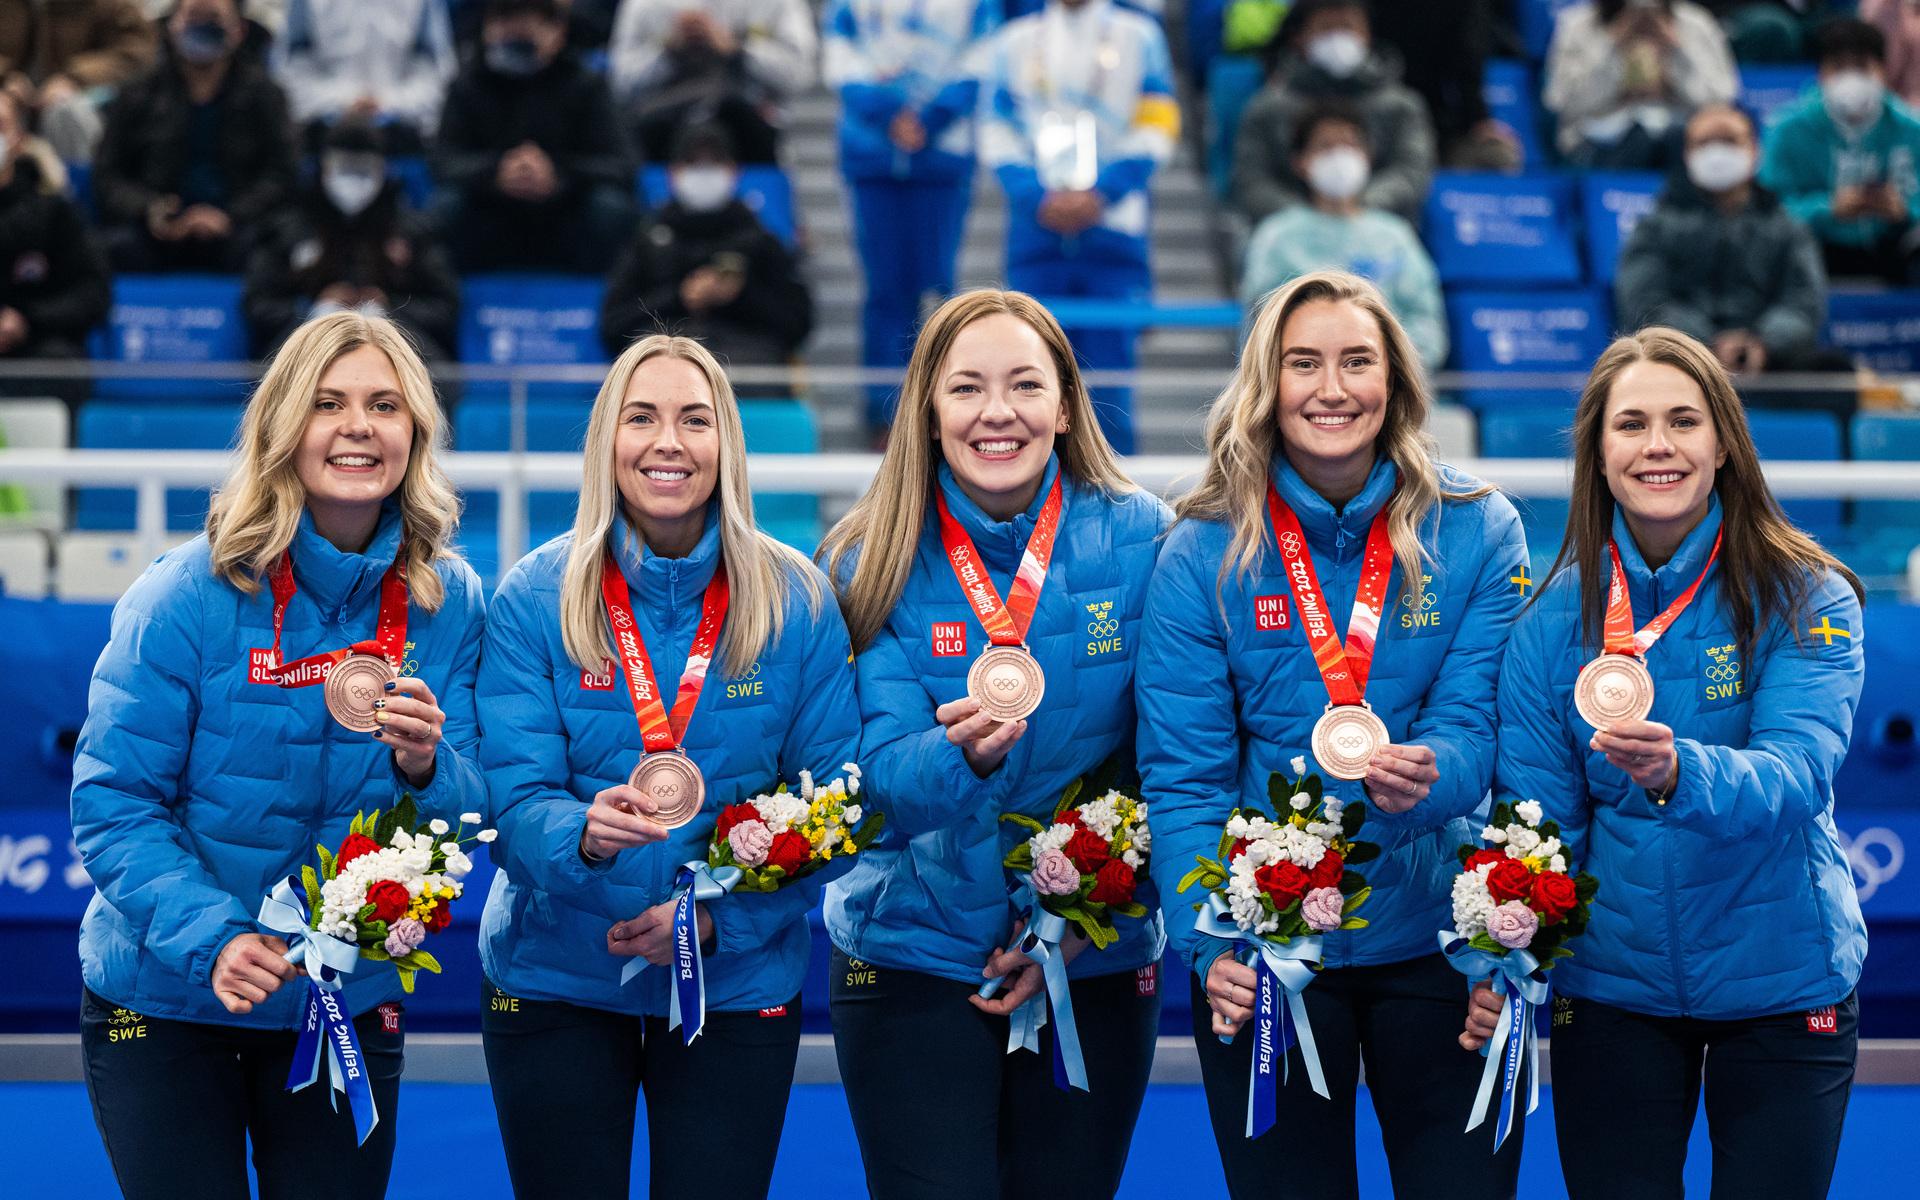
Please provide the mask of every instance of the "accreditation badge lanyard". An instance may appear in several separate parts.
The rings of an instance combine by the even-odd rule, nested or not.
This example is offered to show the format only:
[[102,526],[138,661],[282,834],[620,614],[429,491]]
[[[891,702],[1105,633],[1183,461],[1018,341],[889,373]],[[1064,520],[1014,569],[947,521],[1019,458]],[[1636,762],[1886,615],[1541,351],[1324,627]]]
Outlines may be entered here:
[[1062,488],[1057,474],[1027,543],[1006,601],[1001,599],[970,536],[950,512],[943,494],[936,493],[943,545],[956,578],[993,645],[1023,647],[1048,572],[1062,507]]
[[299,688],[324,683],[335,666],[353,654],[377,655],[398,670],[404,659],[409,598],[406,574],[406,547],[404,541],[380,583],[380,599],[374,636],[348,647],[310,656],[283,665],[280,650],[284,620],[289,605],[297,590],[290,551],[284,552],[269,577],[273,599],[273,647],[265,671],[279,688]]
[[1335,631],[1317,579],[1304,533],[1296,515],[1269,482],[1268,507],[1285,573],[1299,613],[1300,623],[1334,706],[1362,706],[1392,565],[1393,552],[1388,530],[1387,508],[1384,504],[1369,526],[1360,579],[1356,592],[1344,646]]
[[1610,539],[1609,550],[1612,562],[1612,572],[1604,624],[1604,652],[1642,658],[1692,601],[1714,563],[1721,545],[1721,534],[1717,533],[1712,549],[1699,577],[1662,613],[1636,632],[1626,577],[1616,543]]
[[644,746],[647,754],[678,750],[704,685],[708,667],[726,615],[730,591],[724,564],[717,566],[703,596],[701,616],[678,687],[671,714],[665,708],[633,613],[627,581],[611,555],[604,560],[601,587]]

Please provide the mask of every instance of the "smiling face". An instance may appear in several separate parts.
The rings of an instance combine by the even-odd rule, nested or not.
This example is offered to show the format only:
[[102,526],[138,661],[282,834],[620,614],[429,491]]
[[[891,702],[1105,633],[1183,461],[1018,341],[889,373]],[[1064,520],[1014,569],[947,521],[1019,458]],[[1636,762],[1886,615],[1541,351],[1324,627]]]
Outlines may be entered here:
[[613,458],[616,481],[626,515],[655,553],[673,557],[689,553],[703,532],[705,508],[717,484],[720,441],[713,395],[703,371],[691,361],[661,355],[643,361],[633,373],[623,398],[614,439]]
[[1376,441],[1384,421],[1391,383],[1386,346],[1377,319],[1351,301],[1314,300],[1301,305],[1287,317],[1280,336],[1279,435],[1288,460],[1309,484],[1339,503],[1357,493],[1374,463]]
[[1057,368],[1045,341],[1031,325],[1009,313],[995,313],[969,324],[955,336],[936,382],[934,424],[942,453],[962,491],[992,517],[1004,521],[1025,510],[1037,493],[1058,434],[1067,432],[1067,420]]
[[410,460],[414,424],[392,363],[381,349],[364,344],[340,356],[324,371],[314,396],[307,424],[294,456],[295,471],[317,525],[343,528],[371,524],[382,502],[401,486]]
[[1627,365],[1613,381],[1604,413],[1600,445],[1603,472],[1610,491],[1643,552],[1668,555],[1707,512],[1717,471],[1727,460],[1702,389],[1684,372],[1667,364],[1644,360]]

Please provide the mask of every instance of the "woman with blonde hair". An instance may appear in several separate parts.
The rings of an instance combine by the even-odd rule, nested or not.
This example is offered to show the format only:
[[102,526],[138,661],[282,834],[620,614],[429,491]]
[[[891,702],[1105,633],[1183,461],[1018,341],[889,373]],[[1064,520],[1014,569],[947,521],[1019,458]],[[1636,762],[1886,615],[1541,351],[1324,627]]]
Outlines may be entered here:
[[[1256,316],[1236,374],[1215,402],[1207,425],[1208,466],[1198,488],[1181,501],[1149,592],[1138,681],[1140,766],[1153,808],[1155,874],[1176,955],[1192,969],[1194,1028],[1216,1138],[1234,1197],[1266,1195],[1279,1177],[1300,1197],[1355,1196],[1354,1105],[1362,1059],[1397,1194],[1427,1197],[1512,1196],[1519,1159],[1518,1136],[1494,1155],[1485,1132],[1462,1134],[1483,1063],[1456,1045],[1463,980],[1437,951],[1434,934],[1447,926],[1455,847],[1474,838],[1491,773],[1493,681],[1526,577],[1521,521],[1505,497],[1431,457],[1428,384],[1406,333],[1371,283],[1347,273],[1317,271],[1271,293]],[[1304,756],[1337,803],[1366,805],[1361,838],[1383,852],[1363,869],[1372,888],[1361,931],[1324,933],[1322,968],[1302,994],[1325,1081],[1317,1083],[1296,1049],[1277,1099],[1277,1127],[1247,1137],[1253,1035],[1240,1036],[1253,1012],[1256,978],[1231,939],[1197,931],[1192,895],[1172,892],[1199,855],[1214,856],[1229,813],[1244,800],[1270,813],[1269,777]],[[1300,898],[1299,881],[1274,873],[1274,899],[1282,908]],[[1314,1129],[1316,1153],[1299,1156],[1291,1130]]]
[[[810,948],[805,914],[819,894],[820,874],[769,894],[736,893],[694,906],[704,960],[704,1027],[690,1043],[669,1027],[671,971],[644,970],[623,986],[623,968],[636,959],[665,968],[672,962],[673,898],[681,864],[704,859],[721,810],[810,772],[824,783],[855,758],[859,728],[846,630],[817,568],[755,527],[740,410],[721,366],[697,341],[655,334],[633,344],[613,363],[588,419],[580,498],[573,530],[530,552],[503,580],[492,604],[478,691],[485,714],[482,744],[500,871],[487,902],[480,945],[489,998],[481,1020],[489,1073],[514,1190],[521,1195],[627,1196],[637,1091],[645,1091],[650,1195],[765,1196],[769,1188],[801,1032],[800,989]],[[753,1132],[716,1141],[718,1128]]]
[[[384,1196],[395,1143],[403,1016],[401,983],[391,966],[363,961],[343,982],[379,1121],[363,1146],[347,1113],[331,1111],[326,1086],[285,1091],[304,1005],[284,940],[257,932],[261,899],[323,845],[339,847],[357,810],[388,809],[406,789],[424,812],[455,815],[481,806],[473,693],[484,604],[475,573],[449,550],[459,502],[438,464],[445,424],[425,368],[408,339],[389,321],[341,312],[305,323],[276,354],[242,417],[234,470],[214,497],[205,534],[152,564],[117,603],[75,755],[72,812],[76,845],[98,891],[82,923],[82,1041],[90,1099],[121,1189],[129,1198],[178,1196],[186,1169],[196,1196],[247,1197],[246,1144],[251,1141],[260,1194],[303,1195],[320,1169],[333,1196]],[[364,701],[332,677],[373,682]]]
[[[1168,511],[1129,482],[1100,431],[1067,338],[1049,313],[1024,293],[978,290],[950,299],[927,320],[912,354],[890,442],[872,487],[828,536],[822,550],[854,638],[869,783],[886,802],[890,833],[827,891],[826,923],[835,951],[830,990],[836,1049],[871,1193],[876,1197],[1059,1195],[1065,1177],[1073,1195],[1113,1195],[1149,1073],[1158,1020],[1159,921],[1120,919],[1121,941],[1091,954],[1074,933],[1064,943],[1088,1091],[1055,1089],[1053,1020],[1039,1035],[1038,1054],[1008,1054],[1009,1017],[1042,987],[1042,968],[1015,947],[1021,937],[1001,860],[1023,832],[998,820],[1003,811],[1048,821],[1063,790],[1076,779],[1131,774],[1133,660],[1146,582]],[[939,1080],[939,1137],[927,1137],[926,1081]],[[974,994],[988,976],[1009,976],[992,1000]]]
[[[1500,679],[1497,790],[1505,801],[1535,800],[1560,827],[1570,863],[1598,878],[1589,927],[1554,973],[1553,1073],[1561,1165],[1572,1198],[1680,1198],[1690,1130],[1703,1092],[1713,1147],[1712,1194],[1804,1200],[1827,1196],[1854,1071],[1866,931],[1834,815],[1834,777],[1847,752],[1863,679],[1861,588],[1856,576],[1787,519],[1767,487],[1739,396],[1712,350],[1680,331],[1655,326],[1615,341],[1596,363],[1573,417],[1574,472],[1566,542],[1516,625]],[[1492,1031],[1499,1002],[1478,990],[1463,1044],[1479,1046]]]

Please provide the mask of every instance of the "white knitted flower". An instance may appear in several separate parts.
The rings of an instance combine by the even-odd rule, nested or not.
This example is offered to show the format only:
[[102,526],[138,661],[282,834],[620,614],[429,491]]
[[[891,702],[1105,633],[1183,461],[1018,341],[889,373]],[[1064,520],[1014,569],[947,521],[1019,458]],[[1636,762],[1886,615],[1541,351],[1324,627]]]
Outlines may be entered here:
[[1514,811],[1521,821],[1529,825],[1536,826],[1540,824],[1543,818],[1542,806],[1536,801],[1528,800],[1517,803],[1514,807]]
[[1523,857],[1533,852],[1541,843],[1541,837],[1536,831],[1529,827],[1515,822],[1506,827],[1508,854],[1513,857]]
[[1452,884],[1452,913],[1455,930],[1463,937],[1470,938],[1484,931],[1495,904],[1486,886],[1486,877],[1493,864],[1484,864],[1472,872],[1463,872],[1455,877]]

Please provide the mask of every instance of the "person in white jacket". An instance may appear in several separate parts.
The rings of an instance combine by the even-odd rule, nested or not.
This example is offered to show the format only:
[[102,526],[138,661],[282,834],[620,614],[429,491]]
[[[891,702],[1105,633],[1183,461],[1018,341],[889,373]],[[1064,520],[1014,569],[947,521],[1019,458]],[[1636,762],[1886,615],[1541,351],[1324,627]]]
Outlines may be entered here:
[[691,124],[713,122],[727,129],[742,162],[772,162],[776,155],[781,103],[815,81],[818,40],[812,13],[805,0],[620,0],[608,47],[614,92],[625,108],[645,159],[665,162],[676,133]]
[[1611,169],[1668,169],[1678,164],[1683,152],[1683,127],[1689,115],[1704,104],[1732,102],[1739,88],[1738,73],[1726,35],[1710,11],[1689,0],[1592,0],[1560,11],[1549,48],[1542,102],[1557,116],[1559,150],[1572,166]]
[[458,65],[445,0],[288,0],[284,26],[271,51],[273,73],[288,95],[295,123],[306,131],[310,145],[318,146],[326,128],[347,115],[384,125],[388,144],[396,153],[418,153],[436,130],[445,93]]

